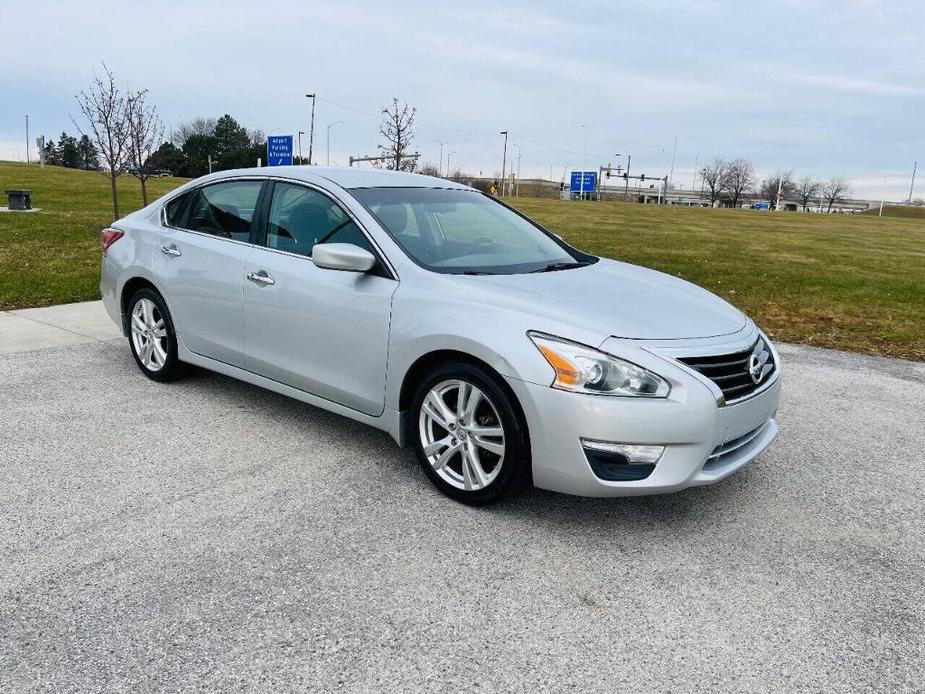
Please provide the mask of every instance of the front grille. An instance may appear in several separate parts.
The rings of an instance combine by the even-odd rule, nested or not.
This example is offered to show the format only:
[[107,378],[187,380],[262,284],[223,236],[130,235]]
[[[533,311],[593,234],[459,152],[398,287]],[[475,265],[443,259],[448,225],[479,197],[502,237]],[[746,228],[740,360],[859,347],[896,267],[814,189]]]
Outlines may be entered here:
[[727,403],[746,397],[760,388],[770,380],[776,368],[770,348],[763,338],[759,338],[749,349],[740,352],[711,356],[678,358],[678,360],[707,377],[717,385],[723,393]]

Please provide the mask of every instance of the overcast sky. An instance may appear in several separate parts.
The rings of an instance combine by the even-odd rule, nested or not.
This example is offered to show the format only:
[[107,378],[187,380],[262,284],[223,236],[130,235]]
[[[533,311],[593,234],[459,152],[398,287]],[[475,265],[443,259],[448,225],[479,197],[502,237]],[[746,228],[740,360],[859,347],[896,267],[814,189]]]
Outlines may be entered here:
[[440,140],[452,166],[488,175],[501,170],[502,130],[510,130],[509,161],[522,151],[522,175],[561,178],[564,168],[581,168],[585,123],[589,169],[630,152],[635,173],[667,175],[677,137],[676,181],[692,180],[695,163],[716,157],[749,157],[761,174],[784,168],[821,177],[844,175],[852,179],[856,193],[872,197],[906,198],[914,159],[925,163],[925,3],[921,0],[750,1],[516,2],[251,1],[63,2],[0,0],[0,159],[25,159],[24,114],[30,114],[31,134],[56,138],[78,112],[73,97],[104,59],[120,81],[133,88],[148,88],[167,124],[229,112],[246,126],[274,133],[308,131],[308,92],[318,92],[314,158],[325,163],[327,125],[341,120],[331,131],[331,163],[345,164],[348,155],[373,153],[378,141],[376,112],[394,96],[417,107],[416,145],[427,161],[438,162]]

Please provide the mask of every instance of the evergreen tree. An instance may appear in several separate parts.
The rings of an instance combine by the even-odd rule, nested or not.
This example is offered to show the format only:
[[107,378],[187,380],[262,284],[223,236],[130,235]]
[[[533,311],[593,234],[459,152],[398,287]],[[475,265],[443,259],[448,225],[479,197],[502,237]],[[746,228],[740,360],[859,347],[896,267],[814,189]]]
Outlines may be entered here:
[[43,149],[44,160],[47,165],[60,165],[60,158],[58,149],[54,141],[49,139],[47,140]]
[[78,147],[78,142],[73,136],[69,136],[66,132],[62,132],[59,141],[58,147],[59,165],[68,168],[81,168],[81,156]]
[[87,135],[82,135],[77,144],[77,148],[80,160],[80,168],[87,170],[98,170],[100,166],[97,150]]

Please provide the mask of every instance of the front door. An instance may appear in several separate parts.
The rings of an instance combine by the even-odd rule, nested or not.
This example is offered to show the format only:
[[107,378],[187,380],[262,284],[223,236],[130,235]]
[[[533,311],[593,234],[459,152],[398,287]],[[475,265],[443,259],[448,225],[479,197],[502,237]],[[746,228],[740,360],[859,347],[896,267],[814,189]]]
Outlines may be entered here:
[[379,265],[367,274],[316,268],[311,261],[311,249],[317,243],[353,243],[376,253],[362,231],[339,204],[322,192],[302,185],[277,182],[273,186],[262,247],[258,247],[245,259],[244,318],[246,365],[247,370],[373,416],[381,414],[384,408],[385,375],[392,297],[399,284]]
[[246,257],[252,252],[251,231],[262,183],[258,180],[234,180],[205,186],[190,192],[174,228],[165,229],[158,255],[160,260],[158,272],[163,286],[169,288],[168,299],[179,338],[190,351],[238,367],[244,367],[242,307]]

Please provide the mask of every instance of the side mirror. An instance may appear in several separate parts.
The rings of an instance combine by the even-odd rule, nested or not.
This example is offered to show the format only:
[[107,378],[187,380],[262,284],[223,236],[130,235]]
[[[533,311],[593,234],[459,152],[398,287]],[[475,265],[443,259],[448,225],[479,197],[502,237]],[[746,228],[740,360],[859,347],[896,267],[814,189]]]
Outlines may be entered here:
[[372,269],[376,262],[375,257],[368,251],[353,244],[341,243],[325,243],[314,245],[311,258],[316,267],[328,269],[355,272],[366,272]]

